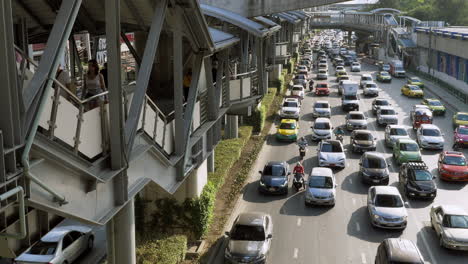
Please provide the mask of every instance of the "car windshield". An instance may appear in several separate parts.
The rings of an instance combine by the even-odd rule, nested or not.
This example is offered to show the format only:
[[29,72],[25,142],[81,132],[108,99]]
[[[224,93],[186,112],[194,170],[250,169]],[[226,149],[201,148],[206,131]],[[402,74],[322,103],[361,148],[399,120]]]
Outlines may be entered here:
[[58,244],[59,243],[53,242],[46,242],[40,241],[31,247],[31,248],[28,253],[28,254],[37,255],[54,255],[56,251]]
[[300,87],[293,87],[293,89],[291,90],[296,91],[301,91],[304,89]]
[[320,63],[319,68],[327,68],[327,65],[325,64],[321,64]]
[[354,139],[357,140],[373,140],[373,136],[369,133],[357,133],[354,135]]
[[317,84],[317,88],[326,88],[329,86],[326,84]]
[[392,109],[382,109],[380,112],[381,115],[395,115],[395,111]]
[[316,122],[314,125],[314,129],[330,129],[330,123],[326,122]]
[[363,159],[363,164],[362,164],[364,168],[370,168],[379,169],[383,169],[387,167],[385,160],[386,159],[375,157],[370,157]]
[[414,177],[415,181],[429,181],[433,179],[432,175],[429,171],[425,170],[415,170],[414,173]]
[[312,188],[329,189],[333,188],[333,182],[331,177],[323,176],[313,176],[309,178],[309,187]]
[[459,127],[458,130],[458,134],[467,135],[468,135],[468,128],[463,127]]
[[283,107],[298,107],[298,106],[297,102],[284,102],[283,105]]
[[361,79],[363,81],[368,81],[372,80],[372,77],[363,76]]
[[466,166],[466,161],[464,157],[458,156],[445,156],[443,163],[447,165],[462,166]]
[[391,128],[390,131],[390,135],[402,136],[406,136],[408,135],[406,130],[402,128]]
[[340,144],[336,144],[324,143],[321,148],[321,152],[343,152],[343,150]]
[[393,207],[391,208],[402,207],[403,205],[403,203],[400,197],[396,195],[382,194],[380,194],[376,196],[375,202],[375,206],[380,207]]
[[354,120],[361,120],[365,119],[363,115],[361,114],[350,114],[349,117],[349,119]]
[[344,95],[344,100],[357,100],[357,96],[355,95]]
[[269,165],[264,168],[263,175],[268,176],[285,176],[286,173],[284,167],[280,165]]
[[445,215],[443,221],[443,225],[444,227],[453,228],[457,228],[468,229],[468,216],[464,215]]
[[427,102],[429,103],[428,104],[432,106],[442,106],[441,102],[440,101],[432,100]]
[[295,79],[305,79],[305,75],[297,75],[296,74]]
[[322,74],[326,74],[327,73],[326,70],[320,70],[319,73]]
[[422,131],[422,135],[425,136],[430,136],[437,137],[441,136],[441,134],[439,130],[437,129],[423,129]]
[[373,83],[368,83],[367,85],[366,83],[366,88],[377,88],[377,85]]
[[403,151],[418,151],[419,149],[418,145],[414,143],[401,143],[400,146],[400,150]]
[[415,91],[421,90],[419,87],[415,86],[409,86],[409,89]]
[[468,121],[468,115],[464,114],[458,114],[457,117],[458,120],[463,121]]
[[293,123],[281,123],[280,128],[281,129],[295,129],[296,127],[297,126]]
[[329,108],[329,104],[327,103],[316,103],[315,106],[315,108]]
[[352,66],[360,66],[360,64],[358,63],[352,63]]
[[389,76],[389,73],[387,72],[381,72],[380,75],[383,76]]
[[262,226],[237,225],[236,225],[231,232],[230,237],[232,240],[251,241],[264,241],[265,239],[265,234],[264,230]]
[[389,102],[385,100],[377,100],[376,102],[375,100],[375,105],[385,106],[390,104],[389,103]]
[[411,81],[414,82],[422,82],[417,78],[411,78]]
[[349,76],[345,75],[344,76],[340,76],[340,80],[349,80]]

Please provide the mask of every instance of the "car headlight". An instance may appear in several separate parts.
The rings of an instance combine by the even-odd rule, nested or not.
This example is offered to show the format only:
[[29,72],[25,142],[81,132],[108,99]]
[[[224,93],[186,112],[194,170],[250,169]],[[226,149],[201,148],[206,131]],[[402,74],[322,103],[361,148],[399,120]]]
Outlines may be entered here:
[[378,215],[376,214],[375,214],[373,214],[374,219],[378,220],[382,218]]
[[330,193],[329,198],[334,198],[336,196],[332,193]]
[[324,162],[325,160],[326,162],[326,159],[322,157],[320,157],[319,160]]
[[443,240],[444,240],[448,242],[456,242],[454,239],[448,236],[444,233],[442,233],[442,236]]
[[440,169],[440,172],[443,173],[448,173],[450,172],[444,169]]
[[286,179],[285,181],[282,185],[283,187],[287,185],[288,183],[288,181]]
[[259,181],[260,186],[265,186],[265,183],[264,182],[260,180],[260,183]]
[[256,262],[257,261],[265,258],[265,254],[261,254],[253,258]]
[[345,160],[344,158],[341,158],[337,161],[342,162],[346,161]]

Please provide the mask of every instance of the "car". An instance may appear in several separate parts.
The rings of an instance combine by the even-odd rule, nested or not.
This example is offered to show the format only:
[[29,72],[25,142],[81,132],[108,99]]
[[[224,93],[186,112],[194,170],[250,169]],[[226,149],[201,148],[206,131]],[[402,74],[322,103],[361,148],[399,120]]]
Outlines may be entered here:
[[407,211],[405,207],[406,203],[405,204],[397,188],[392,186],[371,186],[368,191],[367,207],[372,226],[388,229],[405,229],[407,225]]
[[298,65],[297,67],[297,71],[307,71],[308,73],[309,70],[307,66],[305,65]]
[[336,80],[338,82],[346,80],[350,80],[350,77],[347,75],[341,75],[337,77]]
[[224,254],[224,263],[265,263],[268,254],[270,250],[273,232],[273,224],[271,216],[267,214],[259,212],[248,212],[239,214],[237,218],[236,218],[230,231],[226,232],[227,240],[227,245]]
[[293,85],[302,85],[303,87],[307,87],[308,81],[307,75],[301,74],[297,74],[293,77],[295,78],[291,81],[293,81]]
[[344,66],[344,62],[343,59],[342,59],[338,57],[339,58],[337,58],[333,61],[333,65],[336,66],[341,65],[339,66]]
[[399,178],[399,184],[404,192],[407,198],[418,198],[434,200],[437,195],[437,190],[435,182],[434,183],[435,176],[432,175],[427,166],[422,160],[418,162],[411,162],[405,163],[400,166],[398,180]]
[[366,83],[369,82],[373,82],[373,79],[371,75],[369,74],[362,74],[360,80],[360,87],[363,88],[364,88]]
[[390,102],[386,99],[382,98],[377,98],[373,100],[372,105],[372,110],[374,114],[376,114],[378,109],[382,106],[391,106]]
[[424,92],[423,91],[419,86],[413,85],[404,85],[401,89],[401,93],[406,96],[409,97],[416,97],[421,98],[424,96]]
[[389,64],[383,63],[382,63],[379,68],[382,72],[383,71],[389,72],[391,67],[390,66]]
[[315,94],[318,95],[328,95],[330,94],[330,90],[328,84],[326,83],[317,83],[315,89]]
[[293,87],[291,89],[291,95],[293,96],[297,96],[302,99],[303,99],[305,94],[305,90],[303,85],[293,85]]
[[410,137],[405,127],[400,125],[387,125],[385,129],[385,145],[388,147],[393,148],[393,147],[395,143],[398,139],[410,139]]
[[458,126],[454,131],[454,142],[457,142],[459,146],[463,147],[468,145],[468,126],[465,126],[461,125],[463,126]]
[[464,125],[468,125],[468,112],[457,112],[452,118],[452,122],[455,129],[457,126]]
[[329,168],[318,167],[314,167],[311,172],[306,185],[305,196],[305,205],[328,205],[333,206],[335,205],[336,189],[337,186],[335,178],[331,169]]
[[367,118],[364,114],[363,112],[357,111],[349,111],[345,118],[345,123],[346,129],[350,131],[356,129],[367,129]]
[[396,161],[398,165],[400,165],[407,162],[418,161],[422,161],[420,149],[418,145],[414,140],[410,139],[403,139],[399,138],[395,143],[393,149],[393,157]]
[[284,141],[296,141],[299,131],[299,126],[298,122],[294,119],[282,119],[279,126],[278,127],[276,135],[277,140]]
[[351,133],[350,140],[350,144],[352,147],[352,151],[354,152],[358,152],[375,151],[376,149],[376,139],[369,130],[355,130]]
[[328,78],[328,73],[327,69],[319,69],[317,73],[316,78],[318,80],[327,80]]
[[422,104],[428,106],[431,111],[432,111],[434,115],[445,115],[446,111],[446,107],[442,104],[440,100],[436,99],[428,98],[424,99],[423,98]]
[[263,170],[259,171],[260,175],[259,186],[258,184],[258,189],[260,193],[273,194],[288,194],[288,187],[289,177],[291,174],[288,163],[285,161],[271,161],[264,166]]
[[280,117],[283,118],[295,119],[298,120],[300,115],[300,108],[301,106],[299,100],[296,98],[286,98],[283,102],[280,112]]
[[424,85],[422,81],[417,77],[408,77],[407,80],[407,84],[410,85],[414,85],[419,86],[422,90],[424,87]]
[[454,205],[439,205],[431,207],[430,214],[431,227],[434,229],[439,239],[439,245],[445,248],[455,250],[468,251],[468,213],[461,207]]
[[310,128],[312,128],[312,135],[311,133],[312,140],[316,141],[326,139],[331,139],[332,135],[332,130],[333,128],[331,122],[329,118],[325,118],[321,117],[315,120],[314,125]]
[[389,125],[398,124],[398,114],[394,109],[393,107],[389,106],[380,106],[380,107],[377,111],[376,116],[377,114],[377,124],[381,126],[385,125]]
[[411,120],[414,120],[414,117],[416,113],[417,111],[419,115],[425,114],[431,117],[432,119],[432,112],[428,106],[426,105],[420,104],[416,104],[418,105],[413,105],[412,109],[410,112],[410,116]]
[[391,83],[392,79],[391,74],[390,76],[389,72],[385,71],[382,71],[377,74],[377,81],[382,82],[386,82]]
[[320,117],[326,117],[330,118],[331,116],[331,109],[330,105],[328,101],[316,101],[313,106],[313,115],[315,118]]
[[406,239],[400,238],[387,238],[379,245],[377,249],[377,253],[375,259],[375,264],[405,263],[418,264],[425,264],[424,260],[417,246],[411,241]]
[[336,140],[324,140],[319,143],[317,150],[318,154],[317,153],[318,165],[321,167],[333,167],[346,168],[346,158],[343,146],[341,142]]
[[360,72],[361,70],[361,64],[358,62],[352,62],[351,65],[351,72]]
[[440,154],[438,160],[438,173],[441,180],[452,181],[468,181],[468,167],[466,159],[462,152],[452,151],[445,151]]
[[364,183],[376,185],[376,184],[381,185],[388,185],[389,181],[389,171],[388,169],[389,165],[386,161],[384,156],[380,153],[372,151],[373,152],[365,152],[361,157],[359,163],[359,174],[362,182]]
[[417,141],[421,148],[426,149],[433,149],[442,150],[444,147],[445,139],[444,141],[444,136],[445,136],[436,125],[430,124],[421,124],[419,128],[417,129],[416,134]]
[[379,92],[380,90],[377,84],[373,82],[367,82],[364,87],[364,91],[363,92],[364,96],[375,96],[375,97],[379,95]]
[[90,227],[79,225],[60,225],[54,228],[15,259],[15,263],[22,264],[39,263],[48,264],[64,264],[71,263],[84,253],[91,250],[93,248],[94,240],[94,235],[92,230]]
[[297,73],[297,75],[303,75],[305,76],[307,81],[311,80],[310,79],[310,76],[308,71],[306,70],[298,70]]
[[344,66],[337,66],[335,70],[335,76],[345,75],[347,74],[345,69]]

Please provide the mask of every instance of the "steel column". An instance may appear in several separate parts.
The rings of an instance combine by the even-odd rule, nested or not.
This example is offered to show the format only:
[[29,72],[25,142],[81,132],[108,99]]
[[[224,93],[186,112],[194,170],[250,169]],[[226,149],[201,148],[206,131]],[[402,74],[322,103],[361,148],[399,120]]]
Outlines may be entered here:
[[157,2],[150,30],[145,47],[143,58],[138,74],[134,94],[130,108],[130,111],[125,126],[126,143],[127,153],[131,156],[131,151],[136,133],[139,119],[146,92],[153,66],[154,60],[159,42],[160,35],[164,22],[167,5],[167,0],[161,0]]
[[[136,262],[135,223],[134,201],[132,198],[108,223],[106,228],[107,234],[108,263],[113,264],[135,264]],[[108,254],[112,252],[114,254]]]
[[[229,51],[225,50],[220,53],[220,55],[221,55],[218,61],[218,66],[216,79],[215,96],[215,100],[217,109],[219,110],[220,104],[220,98],[222,91],[223,87],[223,83],[224,81],[229,82],[229,78],[228,80],[227,77],[223,81],[223,75],[225,67],[228,67],[227,63],[228,53],[228,52]],[[217,118],[218,117],[218,113],[217,112],[216,117]]]
[[259,93],[260,94],[264,94],[267,89],[266,90],[264,86],[264,82],[265,76],[264,75],[265,69],[264,71],[265,59],[263,47],[263,39],[259,38],[257,38],[256,43],[257,49],[256,47],[257,52],[256,56],[258,56],[257,63],[257,71],[256,73],[258,77],[258,81],[257,83],[262,87],[258,87]]
[[211,61],[212,57],[206,57],[204,60],[205,76],[207,83],[207,117],[209,121],[216,120],[216,119],[219,107],[219,102],[217,107],[216,101],[217,102],[216,94],[216,90],[218,86],[218,83],[216,83],[216,88],[213,82],[213,78],[211,68],[212,70],[212,65]]
[[[183,62],[182,29],[179,21],[176,21],[175,26],[172,33],[173,33],[173,79],[174,101],[175,135],[176,140],[175,141],[175,154],[178,156],[184,155],[185,147],[184,133],[185,129],[184,122],[184,104],[183,77],[184,74],[183,69]],[[193,82],[193,76],[192,78],[192,84]],[[193,69],[192,72],[193,75]]]

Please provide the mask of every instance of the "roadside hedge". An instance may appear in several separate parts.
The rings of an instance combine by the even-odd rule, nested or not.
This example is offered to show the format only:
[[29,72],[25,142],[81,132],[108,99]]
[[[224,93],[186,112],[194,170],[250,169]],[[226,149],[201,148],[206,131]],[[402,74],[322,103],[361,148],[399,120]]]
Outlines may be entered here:
[[187,248],[187,237],[182,235],[173,235],[165,238],[157,239],[145,238],[145,240],[140,242],[136,249],[136,256],[138,264],[175,264],[179,263],[184,260]]
[[263,128],[265,123],[267,112],[271,105],[277,93],[278,88],[268,88],[268,93],[264,96],[260,105],[251,115],[250,117],[247,117],[246,122],[253,127],[254,132],[258,132],[262,131]]

